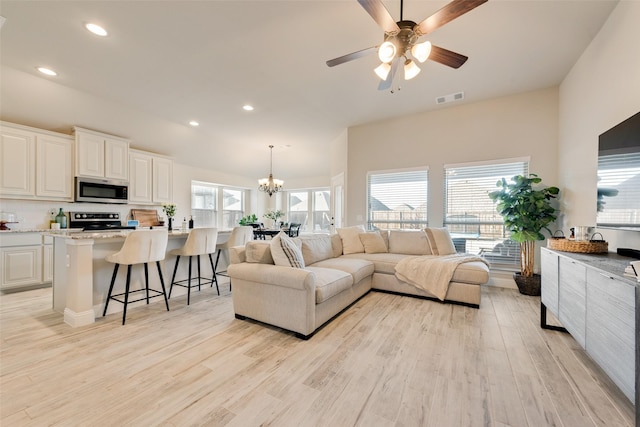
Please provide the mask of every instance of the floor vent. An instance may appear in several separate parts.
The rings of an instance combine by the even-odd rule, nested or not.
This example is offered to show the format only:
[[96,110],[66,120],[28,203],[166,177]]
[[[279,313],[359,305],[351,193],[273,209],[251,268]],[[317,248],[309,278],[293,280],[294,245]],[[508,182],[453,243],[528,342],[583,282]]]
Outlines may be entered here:
[[464,99],[464,92],[459,92],[455,93],[442,96],[437,97],[436,99],[436,103],[438,104],[442,104],[450,102],[457,101]]

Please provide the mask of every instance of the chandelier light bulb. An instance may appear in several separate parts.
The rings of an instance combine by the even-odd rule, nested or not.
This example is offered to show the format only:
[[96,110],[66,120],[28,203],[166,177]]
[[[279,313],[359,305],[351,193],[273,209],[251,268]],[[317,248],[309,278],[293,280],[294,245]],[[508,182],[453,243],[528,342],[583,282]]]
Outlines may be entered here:
[[397,50],[395,45],[391,41],[386,41],[381,44],[378,50],[378,55],[380,60],[384,63],[390,63],[396,55]]
[[390,72],[391,68],[391,66],[387,63],[382,62],[379,66],[374,69],[374,71],[378,77],[382,80],[386,80]]
[[422,43],[416,44],[411,48],[411,53],[420,63],[424,63],[428,59],[431,52],[432,47],[431,42],[427,41]]
[[259,191],[267,193],[270,197],[277,192],[282,191],[284,182],[281,180],[273,178],[272,169],[272,151],[274,147],[273,145],[269,145],[270,151],[270,172],[268,178],[259,179],[259,185],[258,187]]
[[404,66],[405,80],[409,80],[413,78],[419,74],[421,70],[412,60],[408,59],[407,59]]

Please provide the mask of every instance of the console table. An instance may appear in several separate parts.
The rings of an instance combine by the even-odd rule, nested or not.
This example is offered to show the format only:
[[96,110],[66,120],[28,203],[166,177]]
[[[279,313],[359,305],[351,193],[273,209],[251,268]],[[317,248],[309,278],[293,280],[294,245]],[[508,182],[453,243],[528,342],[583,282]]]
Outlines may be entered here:
[[640,328],[640,284],[634,279],[623,275],[625,267],[629,264],[630,258],[622,257],[612,253],[604,254],[584,254],[563,252],[542,248],[541,253],[542,284],[541,289],[541,327],[552,329],[562,329],[546,325],[546,310],[552,311],[566,329],[619,387],[628,398],[635,403],[636,417],[636,425],[640,425],[640,382],[639,378],[640,356],[640,343],[636,336]]

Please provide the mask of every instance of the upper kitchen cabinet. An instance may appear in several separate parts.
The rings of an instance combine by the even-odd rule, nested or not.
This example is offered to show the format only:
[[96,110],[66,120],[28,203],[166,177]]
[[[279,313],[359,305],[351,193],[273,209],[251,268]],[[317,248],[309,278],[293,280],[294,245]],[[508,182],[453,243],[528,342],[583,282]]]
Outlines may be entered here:
[[130,203],[149,204],[172,203],[173,173],[173,161],[169,158],[146,152],[130,149],[129,168],[129,174],[130,178],[129,187],[129,199]]
[[0,127],[0,164],[2,168],[0,175],[0,194],[6,198],[72,201],[73,195],[72,155],[73,139],[69,136],[5,122],[1,122]]
[[125,181],[129,180],[129,141],[125,139],[77,127],[74,128],[76,140],[76,176],[81,176],[116,179]]

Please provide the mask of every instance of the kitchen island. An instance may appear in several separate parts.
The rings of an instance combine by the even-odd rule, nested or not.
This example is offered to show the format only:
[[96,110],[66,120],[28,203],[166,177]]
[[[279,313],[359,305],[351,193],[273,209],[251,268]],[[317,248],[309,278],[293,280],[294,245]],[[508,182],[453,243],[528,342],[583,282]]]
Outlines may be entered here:
[[[118,231],[67,233],[51,233],[54,239],[53,250],[53,309],[64,314],[64,321],[74,328],[94,323],[96,318],[102,315],[113,271],[113,264],[105,261],[105,257],[120,250],[129,230]],[[168,292],[176,258],[167,253],[172,249],[183,247],[189,232],[173,231],[169,233],[166,258],[161,264],[167,292]],[[143,268],[134,266],[131,279],[131,289],[139,289],[144,287],[144,277]],[[207,257],[201,257],[202,277],[212,277],[212,271]],[[188,279],[188,261],[180,264],[175,280]],[[159,277],[153,268],[149,275],[150,287],[160,289]],[[110,304],[107,314],[118,312],[123,310],[122,304]],[[230,231],[219,231],[218,243],[226,241],[230,235]],[[172,298],[186,293],[186,288],[174,287]],[[119,274],[114,289],[124,286],[124,276]],[[194,263],[192,276],[198,276],[195,258]],[[145,303],[141,301],[130,305],[134,307]],[[221,257],[221,263],[225,263],[225,257]],[[220,270],[225,270],[225,266],[221,264]]]

